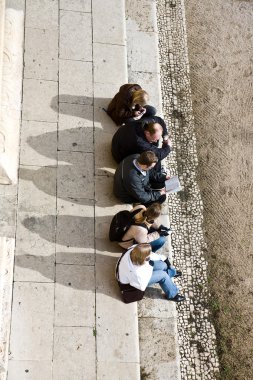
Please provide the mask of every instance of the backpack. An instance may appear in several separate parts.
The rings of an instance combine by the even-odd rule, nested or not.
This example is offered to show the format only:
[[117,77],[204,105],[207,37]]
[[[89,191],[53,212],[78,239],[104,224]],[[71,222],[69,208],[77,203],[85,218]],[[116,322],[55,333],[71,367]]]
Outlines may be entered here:
[[110,241],[114,241],[121,242],[124,235],[133,223],[134,224],[135,224],[134,220],[134,216],[142,210],[142,208],[140,208],[132,212],[125,210],[118,212],[113,218],[110,225],[109,233],[109,237]]

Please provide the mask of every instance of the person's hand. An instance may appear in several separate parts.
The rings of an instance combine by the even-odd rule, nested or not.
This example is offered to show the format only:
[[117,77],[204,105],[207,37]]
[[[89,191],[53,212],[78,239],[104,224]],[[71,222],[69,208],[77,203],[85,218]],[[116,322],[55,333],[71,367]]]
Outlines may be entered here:
[[172,140],[169,138],[165,139],[163,139],[163,145],[170,145],[168,146],[172,147]]
[[171,178],[170,175],[166,175],[166,180],[169,180]]
[[169,235],[169,232],[164,230],[162,230],[159,232],[160,236],[164,236],[165,237]]
[[164,188],[160,190],[160,193],[161,195],[166,194],[166,189]]

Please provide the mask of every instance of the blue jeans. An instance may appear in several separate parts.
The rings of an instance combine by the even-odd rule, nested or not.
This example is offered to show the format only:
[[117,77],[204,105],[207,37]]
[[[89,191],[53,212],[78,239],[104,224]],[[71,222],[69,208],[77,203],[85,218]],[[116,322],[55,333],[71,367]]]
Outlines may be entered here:
[[168,299],[174,298],[177,294],[178,294],[179,290],[176,285],[172,282],[171,277],[175,276],[176,272],[175,268],[171,266],[170,270],[169,268],[168,270],[167,264],[162,261],[163,260],[157,260],[159,261],[154,261],[153,272],[148,284],[148,286],[150,286],[158,282],[162,289],[165,293]]
[[151,242],[150,243],[152,250],[152,252],[156,252],[159,249],[165,244],[166,238],[164,236],[160,236],[159,238]]

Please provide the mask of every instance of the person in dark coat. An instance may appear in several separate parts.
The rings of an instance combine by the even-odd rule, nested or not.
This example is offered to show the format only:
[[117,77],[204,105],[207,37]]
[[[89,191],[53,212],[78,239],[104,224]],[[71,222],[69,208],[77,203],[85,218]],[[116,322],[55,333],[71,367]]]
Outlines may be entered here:
[[[163,203],[166,199],[166,192],[164,187],[164,183],[167,178],[165,174],[159,173],[150,173],[150,170],[154,167],[158,160],[153,151],[147,151],[140,154],[130,155],[121,162],[116,171],[114,177],[114,182],[113,191],[115,196],[125,203],[140,203],[146,206],[156,202]],[[152,181],[160,183],[160,190],[154,190],[152,187]]]
[[[168,137],[166,125],[163,119],[154,115],[152,118],[148,118],[138,121],[129,121],[117,130],[112,139],[111,151],[114,158],[117,163],[126,157],[132,154],[141,153],[148,150],[154,152],[158,159],[158,162],[167,157],[171,150],[171,141]],[[161,148],[158,147],[159,141],[162,136],[163,138],[163,143]]]
[[149,98],[147,92],[142,89],[140,85],[136,84],[123,84],[120,88],[118,93],[114,97],[109,104],[106,112],[112,119],[117,125],[121,125],[128,120],[138,120],[144,116],[152,116],[156,114],[156,110],[154,107],[147,105]]

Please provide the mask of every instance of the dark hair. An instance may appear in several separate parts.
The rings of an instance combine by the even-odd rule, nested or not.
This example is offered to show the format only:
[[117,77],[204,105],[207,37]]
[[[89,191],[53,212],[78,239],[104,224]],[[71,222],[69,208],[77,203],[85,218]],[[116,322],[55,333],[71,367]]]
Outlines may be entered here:
[[137,159],[137,162],[142,165],[150,166],[154,163],[157,163],[158,161],[158,159],[154,152],[150,151],[145,151],[144,153],[143,151]]
[[145,124],[144,127],[144,131],[148,131],[150,134],[151,135],[155,134],[158,131],[155,129],[155,125],[158,124],[162,130],[162,126],[158,123],[154,121],[152,121],[150,122]]

